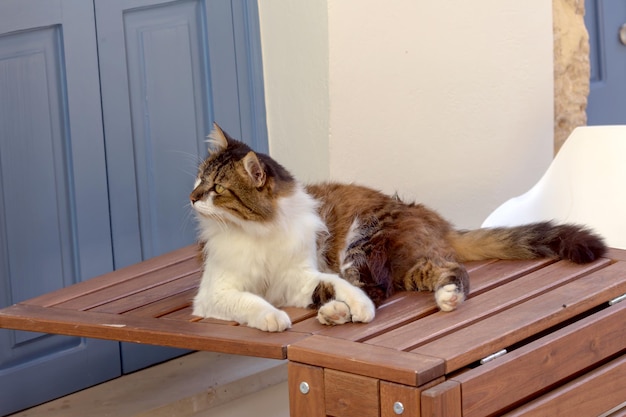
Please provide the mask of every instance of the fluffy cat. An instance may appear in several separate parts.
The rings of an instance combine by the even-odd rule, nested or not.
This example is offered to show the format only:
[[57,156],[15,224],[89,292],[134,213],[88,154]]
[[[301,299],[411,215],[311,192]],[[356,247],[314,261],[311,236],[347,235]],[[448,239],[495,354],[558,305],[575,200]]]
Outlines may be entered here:
[[269,156],[252,151],[247,145],[232,138],[216,125],[211,133],[209,157],[201,164],[190,199],[198,219],[204,266],[199,290],[193,302],[193,315],[230,320],[266,331],[283,331],[291,326],[289,316],[279,308],[286,306],[318,308],[318,321],[324,324],[341,324],[347,322],[370,322],[375,317],[375,307],[398,290],[433,290],[437,306],[444,311],[452,311],[466,298],[469,289],[468,274],[461,263],[468,260],[499,259],[529,259],[541,257],[558,257],[578,263],[590,262],[605,254],[606,248],[602,239],[584,227],[570,224],[554,225],[548,221],[516,227],[459,231],[435,212],[419,204],[407,203],[366,187],[351,184],[325,183],[305,186],[295,180],[289,172]]

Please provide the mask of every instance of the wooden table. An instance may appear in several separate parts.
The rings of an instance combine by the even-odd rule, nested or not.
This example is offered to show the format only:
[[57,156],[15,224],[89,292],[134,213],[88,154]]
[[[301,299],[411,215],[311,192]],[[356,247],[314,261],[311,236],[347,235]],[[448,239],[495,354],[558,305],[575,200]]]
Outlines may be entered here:
[[[598,415],[626,401],[626,302],[608,303],[626,293],[626,251],[611,250],[607,257],[586,266],[547,259],[531,261],[488,261],[467,263],[472,285],[470,297],[456,312],[438,313],[431,293],[400,293],[380,307],[373,323],[325,327],[317,322],[311,310],[287,309],[295,325],[287,332],[272,334],[218,320],[201,320],[191,315],[191,302],[201,274],[194,247],[188,247],[0,310],[0,327],[152,344],[272,358],[289,358],[290,415],[299,417],[320,416],[473,416],[502,415],[573,416]],[[495,354],[499,357],[480,364],[482,360]]]

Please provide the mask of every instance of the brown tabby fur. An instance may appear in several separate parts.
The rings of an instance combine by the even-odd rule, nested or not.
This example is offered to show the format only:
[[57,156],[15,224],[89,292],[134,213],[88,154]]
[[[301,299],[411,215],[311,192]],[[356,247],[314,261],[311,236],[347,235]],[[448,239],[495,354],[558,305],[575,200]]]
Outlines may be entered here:
[[[343,277],[354,284],[363,288],[377,305],[397,290],[426,290],[433,291],[447,284],[457,284],[466,296],[469,289],[468,275],[461,262],[494,258],[501,259],[531,259],[541,257],[560,257],[580,264],[592,261],[603,255],[606,249],[601,239],[585,228],[575,225],[553,225],[550,221],[509,228],[480,229],[471,231],[456,231],[448,222],[435,212],[420,204],[408,203],[362,186],[333,183],[308,185],[306,190],[320,202],[320,213],[331,233],[319,237],[318,242],[321,257],[330,271],[341,271],[340,254],[347,247],[345,263],[352,262],[352,267],[340,272]],[[350,226],[355,218],[361,219],[362,225],[359,238],[345,244]]]

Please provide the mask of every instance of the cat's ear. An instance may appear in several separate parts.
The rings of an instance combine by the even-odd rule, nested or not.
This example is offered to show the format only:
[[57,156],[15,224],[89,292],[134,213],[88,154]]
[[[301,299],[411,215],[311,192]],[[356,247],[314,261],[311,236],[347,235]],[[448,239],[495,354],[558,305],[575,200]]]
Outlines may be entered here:
[[246,171],[257,188],[261,187],[265,184],[266,178],[266,174],[264,169],[256,154],[252,150],[243,158],[243,163]]
[[221,128],[217,123],[213,123],[213,128],[211,132],[207,138],[209,154],[218,153],[224,151],[228,146],[228,141],[226,136],[224,132]]

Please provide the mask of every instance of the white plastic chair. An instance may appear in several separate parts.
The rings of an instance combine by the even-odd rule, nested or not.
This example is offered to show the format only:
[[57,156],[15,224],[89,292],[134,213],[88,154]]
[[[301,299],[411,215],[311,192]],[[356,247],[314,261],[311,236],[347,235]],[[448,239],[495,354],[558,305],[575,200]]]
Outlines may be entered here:
[[590,226],[604,237],[609,247],[626,249],[626,125],[624,126],[593,126],[576,128],[564,144],[541,179],[526,193],[507,201],[490,214],[481,227],[512,226],[532,222],[547,220],[581,223]]

